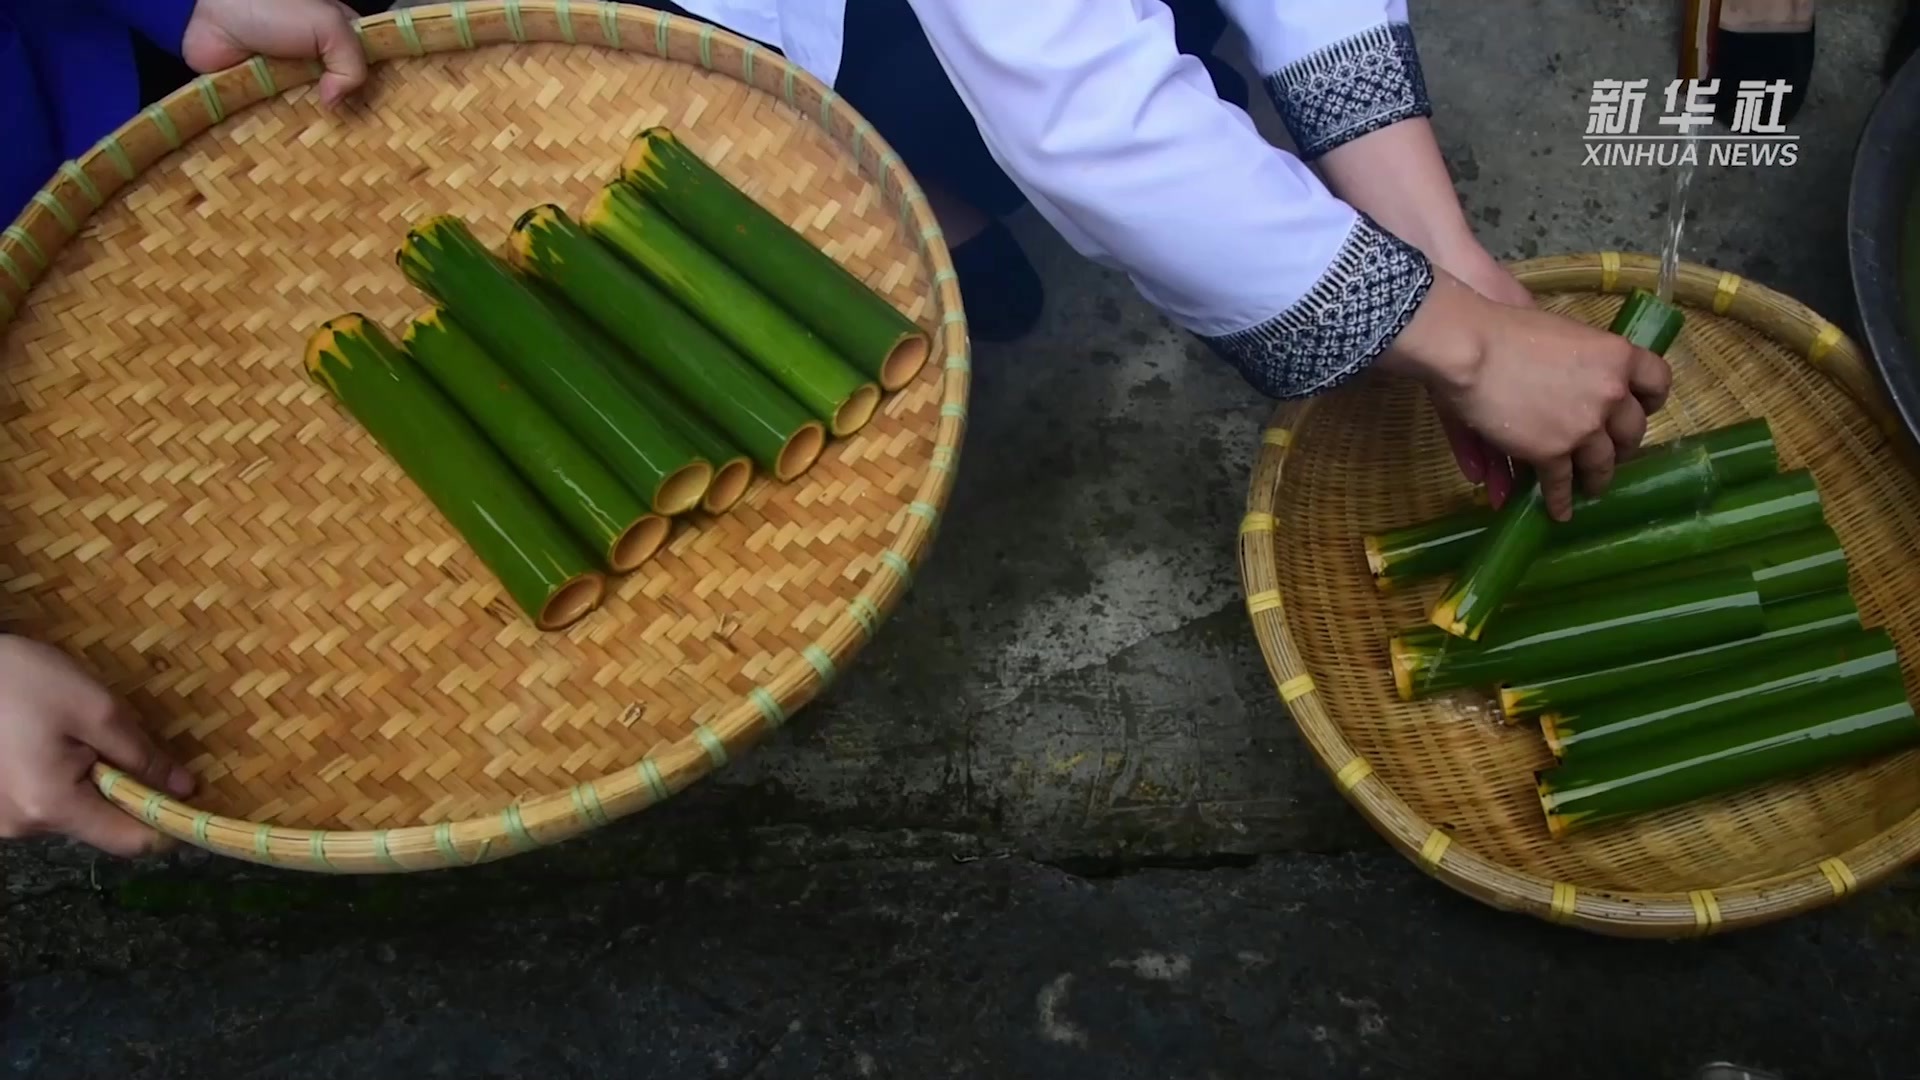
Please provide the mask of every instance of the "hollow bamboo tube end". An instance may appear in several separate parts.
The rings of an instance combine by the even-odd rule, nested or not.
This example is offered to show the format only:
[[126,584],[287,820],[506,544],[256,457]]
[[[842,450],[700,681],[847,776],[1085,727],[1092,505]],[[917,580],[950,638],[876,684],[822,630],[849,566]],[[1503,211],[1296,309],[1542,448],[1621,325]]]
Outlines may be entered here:
[[1376,578],[1376,585],[1385,591],[1386,583],[1383,577],[1386,568],[1384,554],[1381,549],[1380,538],[1376,535],[1368,535],[1363,538],[1363,547],[1369,571]]
[[782,447],[776,461],[775,476],[782,481],[789,481],[803,474],[816,462],[823,452],[826,444],[825,427],[815,422],[804,425],[794,432]]
[[896,391],[912,382],[925,367],[930,357],[931,349],[930,342],[924,334],[916,331],[903,336],[888,353],[881,366],[879,374],[879,383],[882,389],[888,392]]
[[747,491],[753,476],[751,461],[744,457],[736,457],[716,465],[712,480],[701,503],[702,509],[711,514],[723,514],[737,504]]
[[712,483],[714,474],[712,465],[704,461],[693,461],[677,470],[664,479],[654,493],[652,507],[656,513],[671,517],[686,513],[700,504]]
[[1562,718],[1557,712],[1545,712],[1538,718],[1544,740],[1548,748],[1557,760],[1564,759],[1565,741],[1559,729]]
[[632,571],[653,557],[665,543],[671,534],[671,522],[668,517],[658,514],[647,514],[635,521],[613,541],[609,553],[608,563],[616,572],[625,573]]
[[1413,672],[1414,661],[1409,648],[1401,637],[1395,636],[1389,642],[1390,665],[1398,692],[1402,700],[1410,701],[1414,699]]
[[572,578],[555,590],[542,607],[536,619],[537,626],[544,631],[557,631],[570,626],[598,607],[604,598],[606,584],[604,576],[597,573],[587,573]]
[[881,397],[880,387],[872,383],[866,383],[857,388],[836,410],[832,419],[831,431],[835,437],[844,437],[853,434],[865,427],[877,412]]
[[1549,781],[1544,774],[1536,774],[1536,792],[1550,836],[1555,839],[1562,839],[1573,827],[1575,820],[1566,815],[1556,813],[1553,803],[1553,792]]
[[1524,708],[1523,696],[1510,686],[1502,685],[1496,688],[1498,704],[1505,722],[1513,725],[1523,718],[1520,711]]
[[1459,596],[1450,594],[1441,599],[1430,612],[1430,623],[1450,635],[1477,641],[1478,634],[1469,632],[1467,625],[1458,615]]

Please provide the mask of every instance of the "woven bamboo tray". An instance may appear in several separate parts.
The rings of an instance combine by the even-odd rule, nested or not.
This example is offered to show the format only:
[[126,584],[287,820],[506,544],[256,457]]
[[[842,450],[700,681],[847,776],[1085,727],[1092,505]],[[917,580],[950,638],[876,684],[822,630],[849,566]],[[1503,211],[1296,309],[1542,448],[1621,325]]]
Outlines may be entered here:
[[[1394,631],[1421,623],[1438,586],[1382,595],[1370,579],[1358,542],[1364,532],[1425,519],[1464,503],[1469,494],[1423,393],[1405,381],[1367,380],[1322,400],[1281,407],[1265,432],[1239,541],[1247,608],[1280,696],[1337,787],[1393,845],[1442,882],[1494,906],[1617,936],[1676,937],[1753,925],[1821,906],[1890,874],[1920,852],[1920,750],[1556,840],[1548,837],[1532,774],[1552,761],[1535,726],[1508,727],[1460,702],[1402,702],[1387,670],[1386,641]],[[1866,621],[1889,628],[1903,654],[1910,688],[1920,670],[1920,576],[1920,482],[1902,457],[1905,443],[1856,346],[1833,325],[1787,297],[1729,274],[1687,264],[1675,290],[1690,319],[1672,354],[1676,370],[1673,400],[1651,423],[1652,442],[1754,415],[1771,420],[1785,466],[1812,469],[1853,569],[1851,585]],[[1604,328],[1631,287],[1654,287],[1658,265],[1645,257],[1607,253],[1526,261],[1514,269],[1544,307]]]
[[[172,836],[242,859],[319,871],[396,872],[472,864],[548,844],[655,805],[741,753],[828,686],[897,604],[928,547],[958,464],[970,375],[964,317],[948,254],[920,189],[874,130],[826,88],[773,53],[700,23],[626,5],[527,1],[410,9],[360,24],[375,74],[357,109],[335,116],[316,104],[313,64],[260,60],[195,82],[64,167],[0,244],[0,615],[6,628],[64,646],[137,706],[202,785],[187,806],[101,768],[98,783],[109,798]],[[536,633],[407,478],[301,371],[303,338],[329,316],[356,309],[394,330],[425,305],[392,261],[410,221],[455,212],[499,244],[519,211],[550,200],[576,210],[614,174],[631,135],[666,123],[721,170],[939,335],[934,365],[884,404],[881,417],[791,485],[762,480],[730,514],[683,529],[654,563],[615,584],[606,606],[564,634]]]

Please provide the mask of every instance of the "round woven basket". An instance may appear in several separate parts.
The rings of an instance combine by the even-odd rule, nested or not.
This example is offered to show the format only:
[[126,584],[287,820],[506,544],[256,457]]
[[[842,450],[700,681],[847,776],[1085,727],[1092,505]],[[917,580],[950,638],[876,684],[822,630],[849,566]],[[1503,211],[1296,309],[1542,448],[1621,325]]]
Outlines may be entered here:
[[[1400,629],[1421,624],[1438,586],[1381,594],[1369,576],[1359,541],[1364,533],[1437,516],[1470,497],[1423,392],[1409,382],[1369,379],[1320,400],[1281,407],[1264,436],[1241,533],[1240,555],[1250,617],[1280,696],[1337,787],[1393,845],[1443,882],[1495,906],[1611,934],[1668,938],[1752,925],[1821,906],[1894,871],[1920,850],[1920,751],[1774,785],[1558,840],[1548,837],[1532,774],[1552,761],[1535,727],[1508,726],[1460,701],[1401,702],[1388,669],[1387,639]],[[1888,628],[1902,652],[1910,687],[1920,669],[1920,569],[1920,484],[1903,459],[1905,444],[1856,347],[1835,327],[1792,299],[1731,275],[1688,264],[1679,275],[1675,298],[1689,308],[1687,328],[1671,353],[1676,377],[1671,403],[1651,422],[1650,442],[1756,415],[1771,421],[1785,466],[1811,468],[1852,565],[1852,587],[1866,622]],[[1604,254],[1523,261],[1514,270],[1545,308],[1604,328],[1631,287],[1654,287],[1658,266],[1652,258]]]
[[[172,836],[239,858],[320,871],[393,872],[473,864],[553,842],[657,804],[740,753],[829,685],[895,606],[927,549],[957,466],[970,375],[964,317],[948,254],[923,196],[888,145],[832,92],[775,54],[701,23],[626,5],[530,0],[411,9],[360,24],[375,73],[358,106],[336,115],[316,103],[313,64],[260,60],[196,81],[65,166],[0,243],[0,609],[6,628],[63,646],[134,703],[201,785],[188,806],[102,767],[97,780],[109,798]],[[762,479],[728,515],[691,522],[641,571],[616,581],[605,606],[562,635],[535,632],[409,479],[301,371],[303,340],[328,317],[356,310],[394,330],[425,305],[392,261],[409,223],[431,214],[458,213],[497,245],[521,210],[551,200],[575,210],[616,172],[631,136],[665,123],[718,169],[937,334],[936,363],[885,402],[879,418],[790,485]]]

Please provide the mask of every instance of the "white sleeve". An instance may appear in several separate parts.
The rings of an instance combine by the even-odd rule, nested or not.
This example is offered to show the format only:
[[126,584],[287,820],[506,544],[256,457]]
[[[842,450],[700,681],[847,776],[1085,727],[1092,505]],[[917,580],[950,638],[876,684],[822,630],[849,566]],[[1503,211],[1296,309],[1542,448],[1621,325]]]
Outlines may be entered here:
[[1171,14],[1160,0],[1023,0],[1014,18],[1001,5],[954,0],[911,0],[937,56],[977,122],[989,150],[1042,214],[1084,255],[1127,272],[1145,297],[1236,365],[1252,384],[1272,397],[1298,397],[1330,387],[1368,366],[1404,328],[1432,284],[1432,268],[1423,255],[1334,197],[1299,159],[1266,143],[1245,113],[1219,100],[1201,63],[1177,51]]
[[1254,64],[1303,159],[1312,160],[1350,140],[1393,123],[1432,112],[1404,0],[1221,0],[1221,6],[1245,36]]

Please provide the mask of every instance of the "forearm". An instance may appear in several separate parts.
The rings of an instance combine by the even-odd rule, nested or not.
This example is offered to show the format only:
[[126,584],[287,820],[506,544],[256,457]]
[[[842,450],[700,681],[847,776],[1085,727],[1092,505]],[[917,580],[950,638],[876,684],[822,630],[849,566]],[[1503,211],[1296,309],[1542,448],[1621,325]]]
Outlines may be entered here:
[[1328,151],[1316,164],[1332,191],[1443,265],[1457,252],[1477,246],[1429,122],[1425,117],[1412,117],[1371,132]]
[[1019,20],[1007,21],[986,5],[914,0],[930,41],[996,158],[1044,216],[1082,253],[1125,270],[1148,299],[1236,364],[1252,383],[1274,397],[1300,396],[1329,387],[1371,364],[1410,318],[1433,279],[1425,256],[1334,197],[1300,160],[1264,142],[1242,113],[1220,102],[1201,66],[1178,54],[1167,12],[1096,0],[1026,0]]

